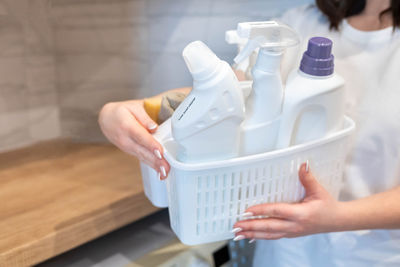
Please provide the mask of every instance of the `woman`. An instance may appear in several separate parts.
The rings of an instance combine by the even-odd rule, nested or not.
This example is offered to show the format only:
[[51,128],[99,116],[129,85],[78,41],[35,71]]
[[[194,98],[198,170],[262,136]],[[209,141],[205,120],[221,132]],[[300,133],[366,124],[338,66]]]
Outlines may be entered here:
[[[299,172],[300,179],[306,190],[306,195],[301,203],[293,204],[278,203],[274,204],[263,204],[251,207],[246,211],[247,215],[265,215],[265,219],[250,219],[237,222],[234,227],[235,240],[247,238],[260,240],[257,244],[254,266],[400,266],[400,230],[370,230],[374,229],[400,229],[400,69],[400,0],[348,0],[344,1],[326,0],[316,0],[317,7],[313,6],[302,7],[287,12],[281,19],[302,35],[303,42],[298,51],[289,51],[286,62],[300,62],[292,57],[299,57],[300,51],[304,51],[307,39],[313,36],[322,36],[330,38],[334,42],[335,70],[346,79],[346,112],[357,122],[357,128],[352,149],[345,170],[345,185],[339,202],[332,198],[329,194],[315,179],[311,171],[303,165]],[[145,113],[141,99],[135,101],[106,104],[100,115],[100,124],[106,136],[115,144],[123,150],[137,156],[159,171],[162,178],[166,178],[169,168],[168,164],[162,157],[162,148],[149,134],[157,128]],[[296,66],[285,63],[283,73]],[[190,89],[178,89],[185,91]]]

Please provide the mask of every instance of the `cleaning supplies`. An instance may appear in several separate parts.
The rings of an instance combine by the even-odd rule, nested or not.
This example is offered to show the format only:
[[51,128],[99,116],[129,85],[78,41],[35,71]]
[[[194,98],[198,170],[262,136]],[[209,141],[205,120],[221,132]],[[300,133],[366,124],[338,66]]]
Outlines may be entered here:
[[290,73],[286,84],[285,97],[278,140],[277,144],[277,148],[284,148],[289,146],[303,143],[321,138],[333,133],[343,127],[344,109],[344,80],[334,72],[334,58],[331,53],[332,47],[332,41],[326,38],[320,37],[314,37],[309,40],[307,50],[303,55],[299,70],[294,70]]
[[146,112],[151,118],[154,122],[158,122],[158,116],[160,111],[161,105],[162,100],[158,97],[151,97],[153,98],[148,98],[144,99],[144,101],[143,105]]
[[233,71],[228,63],[219,59],[205,44],[200,41],[196,41],[189,44],[183,51],[183,57],[190,72],[193,78],[193,88],[190,93],[175,111],[172,117],[172,135],[178,145],[178,154],[177,158],[182,162],[195,162],[219,160],[230,158],[238,156],[240,132],[240,125],[244,119],[245,115],[243,94],[238,81]]
[[[250,80],[254,79],[252,77],[251,70],[255,64],[258,52],[258,48],[252,52],[250,56],[246,58],[242,61],[239,63],[231,65],[233,69],[241,71],[244,73],[244,77],[246,80]],[[233,44],[237,45],[238,51],[239,54],[245,46],[247,44],[248,40],[247,38],[241,38],[238,34],[236,30],[229,30],[225,32],[225,39],[228,44]]]
[[182,92],[178,92],[172,91],[173,92],[168,92],[163,95],[161,103],[161,107],[158,116],[158,122],[161,123],[165,121],[170,118],[179,105],[184,99],[186,96],[186,94]]
[[250,56],[258,47],[259,49],[257,60],[252,70],[253,82],[252,91],[246,102],[246,118],[242,125],[241,138],[241,155],[247,155],[256,154],[273,150],[276,146],[276,142],[279,129],[280,116],[282,111],[282,107],[284,94],[280,72],[280,64],[284,49],[299,44],[299,38],[293,29],[284,24],[273,21],[266,21],[262,22],[253,22],[239,23],[237,32],[240,37],[249,39],[250,40],[234,60],[237,64]]

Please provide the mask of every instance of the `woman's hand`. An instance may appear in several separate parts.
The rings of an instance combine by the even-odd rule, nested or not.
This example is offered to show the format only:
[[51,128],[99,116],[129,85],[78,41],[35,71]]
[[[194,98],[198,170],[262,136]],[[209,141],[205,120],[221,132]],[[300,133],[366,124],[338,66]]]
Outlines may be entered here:
[[163,147],[155,140],[151,134],[157,130],[157,124],[149,117],[144,108],[143,104],[143,100],[132,100],[130,101],[107,103],[102,109],[99,116],[99,122],[101,129],[106,137],[116,146],[127,153],[137,157],[137,158],[157,171],[162,179],[166,178],[170,168],[168,162],[162,157],[163,153]]
[[[303,164],[299,171],[299,178],[306,191],[304,199],[299,203],[290,204],[282,203],[261,204],[248,208],[244,216],[245,220],[239,221],[234,225],[233,231],[236,236],[234,240],[240,240],[245,238],[252,239],[279,239],[285,237],[296,237],[325,232],[337,231],[338,227],[337,217],[342,204],[334,199],[317,181],[311,172],[306,170],[306,164]],[[266,218],[255,219],[251,216],[266,216]]]

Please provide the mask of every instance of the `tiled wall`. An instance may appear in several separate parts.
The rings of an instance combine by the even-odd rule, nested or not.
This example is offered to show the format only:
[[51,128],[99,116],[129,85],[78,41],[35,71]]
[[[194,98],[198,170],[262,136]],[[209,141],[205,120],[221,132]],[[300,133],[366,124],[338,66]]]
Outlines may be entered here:
[[52,39],[52,30],[47,16],[42,16],[46,10],[42,7],[43,1],[2,0],[0,4],[0,150],[5,150],[29,144],[39,140],[48,139],[60,136],[59,111],[57,99],[54,53]]
[[97,113],[105,102],[150,96],[171,88],[190,85],[191,81],[181,56],[181,51],[188,42],[199,39],[204,41],[222,58],[231,61],[235,53],[235,47],[228,45],[224,42],[224,30],[235,28],[239,21],[262,20],[277,16],[290,7],[310,2],[312,0],[33,0],[0,0],[0,150],[8,149],[34,142],[38,140],[59,137],[69,137],[83,141],[93,141],[104,140],[97,124]]

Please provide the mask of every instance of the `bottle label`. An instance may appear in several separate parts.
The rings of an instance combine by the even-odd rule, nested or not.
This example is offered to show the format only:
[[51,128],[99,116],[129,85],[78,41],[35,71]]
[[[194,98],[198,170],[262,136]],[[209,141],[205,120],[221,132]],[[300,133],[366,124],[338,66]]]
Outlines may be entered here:
[[195,96],[189,103],[189,105],[184,109],[183,113],[179,116],[178,120],[181,120],[182,118],[186,113],[192,105],[194,102],[196,98]]

